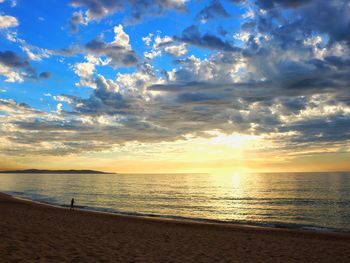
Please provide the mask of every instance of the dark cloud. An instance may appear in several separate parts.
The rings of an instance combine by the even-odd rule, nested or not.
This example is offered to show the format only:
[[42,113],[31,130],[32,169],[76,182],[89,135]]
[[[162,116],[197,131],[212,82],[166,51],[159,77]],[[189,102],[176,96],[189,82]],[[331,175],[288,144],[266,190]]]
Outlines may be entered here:
[[[279,0],[264,0],[262,1],[256,1],[256,3],[260,8],[269,9],[276,7],[278,8],[265,14],[267,15],[258,17],[258,25],[261,30],[277,35],[280,34],[280,37],[284,36],[285,38],[289,37],[289,40],[298,40],[299,36],[304,37],[313,33],[327,34],[331,41],[346,41],[349,45],[350,37],[350,7],[347,1],[342,0],[326,1],[309,0],[305,1]],[[288,18],[284,17],[282,13],[285,7],[291,7],[294,15]],[[279,22],[278,27],[276,27],[276,23],[272,22],[277,19]],[[295,41],[291,41],[293,44]]]
[[[140,20],[144,16],[156,15],[160,15],[166,11],[171,9],[179,11],[185,11],[187,7],[183,4],[185,3],[169,0],[106,0],[71,0],[70,2],[71,6],[85,8],[87,11],[87,15],[90,20],[93,19],[97,20],[113,14],[117,12],[122,12],[127,9],[131,11],[131,20],[136,21]],[[77,31],[78,30],[77,26],[82,22],[82,17],[78,13],[74,13],[72,18],[70,20],[70,24],[73,31]]]
[[241,25],[241,29],[244,30],[250,30],[255,28],[256,24],[256,23],[252,21],[250,22],[246,22]]
[[[221,83],[217,83],[197,82],[186,82],[182,83],[178,83],[170,84],[172,83],[166,84],[157,84],[149,86],[147,89],[151,91],[163,91],[172,92],[189,91],[202,90],[211,89],[215,87],[223,86],[223,84]],[[229,84],[230,87],[233,84]]]
[[42,72],[39,74],[39,78],[43,79],[47,79],[51,77],[51,72]]
[[331,116],[327,118],[318,118],[310,120],[305,120],[294,123],[279,129],[282,131],[286,131],[290,130],[297,131],[301,134],[298,136],[294,136],[291,141],[294,143],[306,143],[335,142],[345,142],[350,141],[350,116],[335,116]]
[[[37,79],[41,78],[41,73],[38,78],[38,76],[37,72],[35,68],[31,66],[27,59],[24,58],[20,56],[16,53],[12,51],[0,51],[0,64],[4,65],[18,74],[22,77],[32,79]],[[47,73],[43,74],[46,75]]]
[[301,11],[301,21],[300,23],[303,28],[305,32],[312,31],[321,33],[326,34],[329,36],[331,42],[342,41],[346,41],[349,46],[350,44],[350,7],[348,1],[338,0],[332,1],[313,1],[312,4],[305,6]]
[[265,9],[270,9],[276,6],[279,6],[292,8],[296,8],[298,7],[306,4],[313,0],[257,0],[256,3],[260,8]]
[[26,60],[17,55],[15,52],[11,51],[0,51],[0,63],[6,66],[16,68],[29,68],[30,66],[29,62]]
[[228,31],[224,28],[221,26],[220,25],[217,29],[218,33],[222,36],[224,37],[228,35],[229,33],[229,31]]
[[88,53],[94,55],[98,57],[105,57],[107,63],[111,66],[115,68],[122,66],[132,66],[136,64],[139,59],[137,55],[129,43],[129,36],[124,32],[123,27],[120,25],[114,27],[115,39],[111,42],[106,42],[99,36],[83,45],[78,45],[72,46],[68,48],[62,49],[55,52],[56,54],[64,56],[73,56],[81,53],[84,54]]
[[218,17],[222,17],[226,18],[230,17],[229,13],[226,11],[219,0],[212,0],[208,6],[207,6],[198,13],[197,18],[198,20],[202,21],[206,21],[212,19],[214,19]]
[[110,115],[117,114],[124,114],[128,109],[130,107],[127,102],[120,93],[112,90],[110,84],[102,77],[99,75],[95,81],[96,85],[96,89],[95,89],[90,97],[86,99],[82,99],[77,97],[71,96],[69,97],[72,102],[72,104],[78,112],[85,114],[97,115],[102,114],[106,114]]
[[89,12],[92,17],[96,19],[109,15],[117,11],[117,10],[122,8],[122,1],[114,0],[71,0],[70,2],[72,6],[77,7],[85,7]]
[[149,15],[159,15],[163,13],[167,10],[169,9],[173,9],[179,11],[185,11],[187,7],[183,4],[185,3],[169,0],[129,0],[128,3],[132,11],[132,15],[133,19],[137,21],[141,19],[143,17]]
[[100,56],[104,55],[105,56],[111,59],[110,63],[109,64],[113,67],[126,66],[130,66],[135,65],[138,61],[138,57],[136,53],[132,50],[123,46],[117,44],[119,43],[109,43],[103,42],[100,40],[96,39],[87,43],[85,46],[86,49],[93,54]]
[[177,40],[203,48],[223,51],[232,52],[239,51],[240,49],[234,46],[230,43],[227,41],[223,40],[216,36],[208,33],[203,34],[203,36],[199,31],[198,29],[194,24],[183,31],[181,36],[178,36],[174,38],[177,39]]
[[226,97],[224,96],[226,95],[211,93],[182,93],[177,97],[177,101],[181,103],[198,103],[210,101],[214,101],[218,102]]
[[345,58],[334,56],[327,56],[326,58],[325,56],[325,61],[329,63],[327,64],[337,67],[339,69],[348,69],[350,66],[350,58]]

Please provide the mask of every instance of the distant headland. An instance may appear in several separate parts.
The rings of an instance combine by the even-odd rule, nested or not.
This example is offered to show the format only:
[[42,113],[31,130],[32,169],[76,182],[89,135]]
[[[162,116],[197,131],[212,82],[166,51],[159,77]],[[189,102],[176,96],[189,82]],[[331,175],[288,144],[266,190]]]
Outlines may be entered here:
[[34,173],[47,174],[113,174],[111,173],[93,170],[76,170],[72,169],[68,170],[51,170],[33,169],[26,169],[24,170],[16,170],[0,171],[0,173],[23,173],[30,174]]

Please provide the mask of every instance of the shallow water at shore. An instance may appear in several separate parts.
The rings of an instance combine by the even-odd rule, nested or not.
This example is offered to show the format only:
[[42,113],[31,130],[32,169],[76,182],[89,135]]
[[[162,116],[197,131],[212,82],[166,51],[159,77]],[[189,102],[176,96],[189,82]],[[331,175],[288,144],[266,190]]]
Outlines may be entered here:
[[85,209],[135,215],[159,216],[180,219],[195,219],[193,220],[259,225],[275,227],[299,228],[328,231],[350,231],[350,173],[278,173],[273,174],[232,174],[228,175],[202,174],[54,174],[0,174],[0,191],[9,193],[21,197],[57,205],[68,205],[71,198],[75,198],[77,206]]

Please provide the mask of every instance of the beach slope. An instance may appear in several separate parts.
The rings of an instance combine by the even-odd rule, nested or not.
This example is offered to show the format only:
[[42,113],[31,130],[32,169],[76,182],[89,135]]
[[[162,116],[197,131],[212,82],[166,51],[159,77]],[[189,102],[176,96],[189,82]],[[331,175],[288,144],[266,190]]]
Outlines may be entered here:
[[57,208],[26,201],[19,200],[0,193],[0,262],[328,262],[350,262],[350,235],[287,230],[201,223],[193,223],[168,220],[141,218],[106,214],[83,211],[72,211],[62,208]]

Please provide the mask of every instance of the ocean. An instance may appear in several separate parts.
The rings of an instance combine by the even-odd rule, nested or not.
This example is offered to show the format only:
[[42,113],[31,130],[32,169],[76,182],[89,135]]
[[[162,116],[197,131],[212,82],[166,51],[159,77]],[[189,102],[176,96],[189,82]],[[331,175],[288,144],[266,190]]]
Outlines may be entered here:
[[79,209],[83,209],[142,216],[173,218],[184,220],[204,221],[287,228],[307,229],[322,231],[350,232],[350,172],[335,172],[333,173],[268,173],[244,174],[234,173],[225,175],[207,174],[0,174],[0,191],[19,197],[60,206],[68,206],[72,197]]

